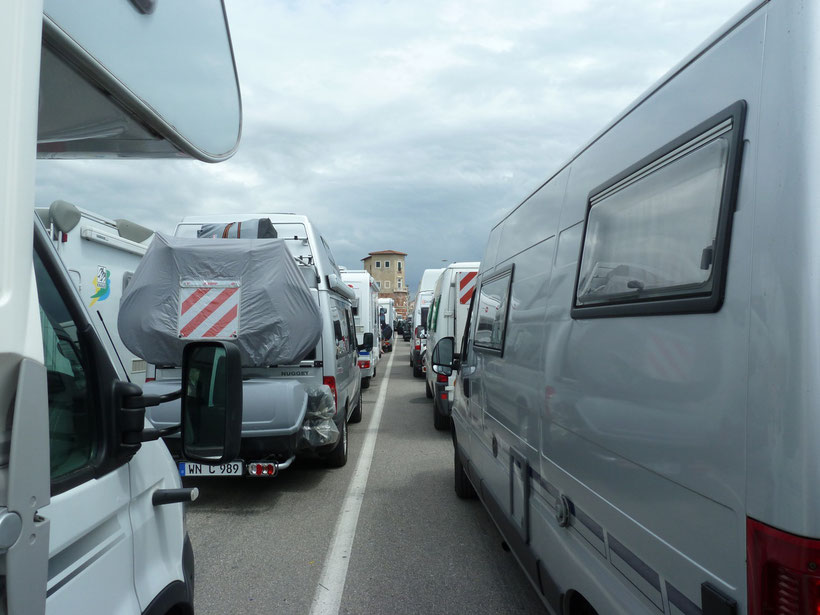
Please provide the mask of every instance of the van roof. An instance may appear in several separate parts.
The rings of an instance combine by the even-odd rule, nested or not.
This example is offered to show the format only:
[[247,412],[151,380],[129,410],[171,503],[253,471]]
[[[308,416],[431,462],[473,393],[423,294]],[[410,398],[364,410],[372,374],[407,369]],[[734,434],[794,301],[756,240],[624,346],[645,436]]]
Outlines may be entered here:
[[491,229],[496,229],[520,207],[545,185],[570,165],[584,152],[671,80],[747,19],[762,6],[766,4],[771,0],[753,0],[739,11],[704,41],[640,95],[603,128],[578,149],[558,168],[552,173],[548,179],[540,184],[519,203],[503,216]]

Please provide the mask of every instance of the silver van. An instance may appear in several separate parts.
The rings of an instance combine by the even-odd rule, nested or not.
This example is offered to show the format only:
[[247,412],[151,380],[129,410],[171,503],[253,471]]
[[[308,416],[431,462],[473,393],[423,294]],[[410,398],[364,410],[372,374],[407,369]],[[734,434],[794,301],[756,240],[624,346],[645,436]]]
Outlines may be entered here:
[[[269,477],[290,466],[296,455],[318,453],[333,468],[346,464],[348,449],[347,422],[358,422],[362,420],[361,377],[357,362],[359,347],[352,309],[356,294],[344,282],[328,244],[314,224],[305,215],[265,213],[189,216],[177,225],[176,237],[195,238],[203,225],[226,224],[240,220],[269,219],[279,239],[284,240],[317,302],[322,320],[321,339],[313,351],[298,364],[243,368],[243,423],[240,456],[233,468],[204,468],[181,463],[180,472],[184,475],[244,475]],[[330,388],[335,405],[334,421],[340,435],[329,445],[305,448],[304,426],[311,407],[311,391],[318,391],[323,384]],[[155,382],[146,383],[146,390],[161,392],[178,386],[179,370],[174,366],[155,366]],[[149,411],[149,418],[158,428],[173,420],[175,408],[171,402]],[[165,439],[173,453],[178,445],[178,438]]]
[[820,420],[819,243],[820,83],[820,3],[776,0],[752,3],[620,115],[490,231],[464,345],[458,350],[449,338],[433,350],[435,370],[459,369],[453,410],[456,492],[463,497],[477,492],[552,613],[813,614],[820,610]]

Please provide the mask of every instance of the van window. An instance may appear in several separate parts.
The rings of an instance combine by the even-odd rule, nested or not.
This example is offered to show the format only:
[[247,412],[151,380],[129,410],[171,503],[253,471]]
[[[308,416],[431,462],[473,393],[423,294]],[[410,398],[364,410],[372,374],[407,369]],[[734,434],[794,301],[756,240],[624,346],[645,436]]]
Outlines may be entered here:
[[[738,131],[733,129],[735,118],[728,118],[660,155],[591,197],[576,288],[575,308],[628,304],[695,297],[710,297],[717,289],[715,272],[724,259],[717,260],[728,240],[727,192],[732,192],[732,178],[729,172]],[[640,312],[633,307],[629,314]]]
[[424,307],[422,308],[421,309],[421,315],[420,322],[425,328],[429,328],[428,325],[429,325],[428,320],[429,311],[429,307]]
[[337,358],[347,353],[347,335],[346,326],[342,320],[337,319],[333,321],[335,340],[336,356]]
[[502,274],[483,283],[479,293],[478,307],[476,315],[477,320],[474,341],[476,347],[495,351],[503,352],[508,306],[508,301],[512,269],[509,269]]
[[52,279],[36,251],[34,255],[35,277],[38,291],[45,366],[47,371],[47,391],[49,415],[50,471],[52,481],[61,479],[91,465],[95,449],[97,425],[93,408],[94,397],[89,390],[87,360],[79,338],[76,324]]
[[441,298],[440,294],[434,303],[430,320],[430,325],[428,328],[434,332],[437,330],[437,325],[439,309]]

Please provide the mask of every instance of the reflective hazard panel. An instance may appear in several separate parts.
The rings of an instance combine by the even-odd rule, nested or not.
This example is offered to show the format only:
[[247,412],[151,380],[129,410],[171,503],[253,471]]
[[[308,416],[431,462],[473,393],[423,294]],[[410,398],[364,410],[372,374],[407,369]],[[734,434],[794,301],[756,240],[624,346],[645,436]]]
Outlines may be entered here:
[[188,339],[235,339],[239,336],[241,287],[239,281],[205,281],[201,280],[193,281],[182,280],[180,284],[179,299],[178,337]]
[[478,272],[458,272],[458,292],[459,302],[462,304],[468,304],[473,296],[475,290],[477,273]]

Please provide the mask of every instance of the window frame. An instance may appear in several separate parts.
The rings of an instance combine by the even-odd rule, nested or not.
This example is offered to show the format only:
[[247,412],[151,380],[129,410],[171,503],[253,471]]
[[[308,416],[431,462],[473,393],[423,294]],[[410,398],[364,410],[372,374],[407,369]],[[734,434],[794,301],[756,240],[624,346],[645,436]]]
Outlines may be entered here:
[[381,269],[381,261],[377,260],[374,261],[375,267],[377,269]]
[[385,289],[389,289],[391,288],[391,284],[390,280],[385,280],[384,283],[384,287]]
[[474,350],[497,355],[503,359],[506,342],[506,339],[512,303],[512,285],[514,277],[514,263],[493,272],[491,276],[480,281],[480,286],[477,286],[474,295],[479,295],[475,309],[476,313],[480,308],[481,303],[480,298],[480,292],[486,284],[495,282],[508,275],[507,286],[507,308],[504,315],[503,326],[501,338],[500,348],[482,345],[476,339],[476,334],[479,321],[478,317],[475,318],[472,344]]
[[[129,462],[131,457],[123,459],[118,456],[119,445],[116,424],[118,408],[112,408],[111,383],[120,379],[116,369],[98,337],[89,313],[84,307],[64,265],[42,227],[35,229],[33,247],[58,295],[76,326],[79,346],[85,360],[84,366],[90,418],[94,423],[94,438],[91,457],[84,466],[57,478],[49,478],[52,497],[70,490],[93,479],[99,478]],[[38,306],[42,300],[38,293]]]
[[[576,268],[576,273],[570,315],[574,319],[702,313],[713,313],[718,311],[723,304],[733,216],[736,209],[742,160],[746,107],[746,100],[739,100],[655,151],[590,191],[587,197],[583,231]],[[732,127],[725,135],[729,142],[722,193],[718,210],[712,270],[712,287],[708,292],[698,293],[684,291],[675,295],[615,299],[610,302],[584,306],[578,304],[578,290],[591,210],[594,206],[591,201],[600,194],[723,123],[732,119]]]

